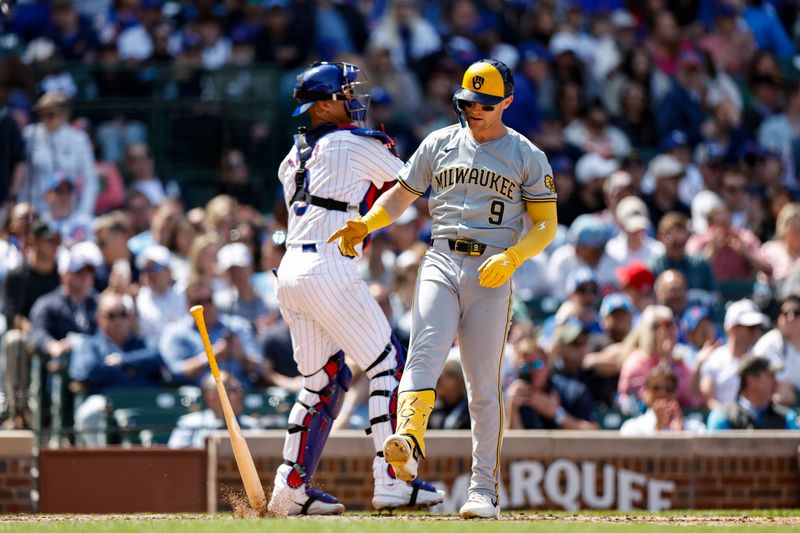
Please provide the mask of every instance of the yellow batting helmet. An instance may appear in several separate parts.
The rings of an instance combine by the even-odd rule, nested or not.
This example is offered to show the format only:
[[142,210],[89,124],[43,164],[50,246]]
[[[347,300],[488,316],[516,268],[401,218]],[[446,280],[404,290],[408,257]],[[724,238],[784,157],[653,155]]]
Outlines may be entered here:
[[454,95],[455,100],[463,100],[488,105],[494,105],[513,94],[514,83],[511,71],[504,63],[491,59],[483,59],[469,66],[464,75],[461,87]]

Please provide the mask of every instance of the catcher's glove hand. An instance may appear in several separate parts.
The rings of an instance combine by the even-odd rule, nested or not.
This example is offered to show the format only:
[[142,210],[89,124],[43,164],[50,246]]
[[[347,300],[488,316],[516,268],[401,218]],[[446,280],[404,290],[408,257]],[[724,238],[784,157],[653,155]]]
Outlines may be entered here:
[[362,220],[360,216],[358,218],[347,221],[345,225],[330,236],[327,242],[331,243],[339,239],[338,247],[343,256],[354,257],[358,255],[355,249],[356,245],[364,240],[369,233],[367,225]]
[[494,288],[501,286],[510,278],[521,263],[516,253],[509,249],[501,253],[490,256],[478,269],[480,286]]

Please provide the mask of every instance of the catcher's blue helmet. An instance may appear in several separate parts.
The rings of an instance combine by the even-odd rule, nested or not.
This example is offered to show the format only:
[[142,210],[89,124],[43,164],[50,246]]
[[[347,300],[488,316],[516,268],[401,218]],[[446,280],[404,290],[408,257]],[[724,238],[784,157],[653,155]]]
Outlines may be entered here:
[[363,84],[364,76],[361,70],[355,65],[343,62],[317,62],[297,77],[297,81],[294,88],[293,95],[298,104],[292,115],[297,116],[308,110],[316,101],[325,100],[344,100],[350,119],[357,121],[365,120],[367,107],[365,101],[370,95],[356,93],[357,85]]

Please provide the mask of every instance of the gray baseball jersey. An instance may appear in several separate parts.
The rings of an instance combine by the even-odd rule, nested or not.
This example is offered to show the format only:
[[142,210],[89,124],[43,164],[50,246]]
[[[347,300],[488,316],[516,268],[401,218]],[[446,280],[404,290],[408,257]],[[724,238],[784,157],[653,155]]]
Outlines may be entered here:
[[553,202],[556,198],[552,171],[544,153],[525,137],[510,128],[507,135],[489,142],[477,143],[469,129],[456,124],[436,131],[428,136],[399,173],[399,181],[407,189],[419,195],[431,187],[429,206],[433,222],[433,239],[470,239],[506,249],[516,243],[522,230],[526,209],[525,202]]
[[[510,128],[504,137],[482,143],[477,142],[469,129],[455,125],[437,131],[428,136],[398,175],[400,185],[419,195],[431,187],[429,203],[433,226],[433,245],[424,256],[415,289],[409,359],[399,387],[400,392],[433,389],[455,338],[458,333],[461,362],[466,379],[473,440],[473,464],[470,490],[497,499],[503,416],[500,370],[511,313],[511,281],[497,288],[480,287],[477,268],[489,257],[516,243],[522,231],[527,202],[556,202],[551,168],[544,154],[526,138]],[[458,239],[478,241],[488,245],[481,256],[463,255],[452,250],[447,240]]]

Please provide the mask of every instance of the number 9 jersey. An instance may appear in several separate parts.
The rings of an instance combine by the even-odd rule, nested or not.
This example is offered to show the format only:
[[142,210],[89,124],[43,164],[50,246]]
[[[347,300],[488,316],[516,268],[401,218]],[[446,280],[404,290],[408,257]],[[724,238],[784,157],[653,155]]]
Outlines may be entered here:
[[432,239],[470,239],[503,249],[515,245],[523,229],[523,221],[527,214],[525,202],[555,202],[557,196],[550,166],[544,153],[525,137],[509,127],[505,136],[488,142],[478,143],[469,129],[458,124],[436,131],[428,136],[398,174],[399,183],[414,194],[421,195],[430,187],[429,207],[433,222]]

